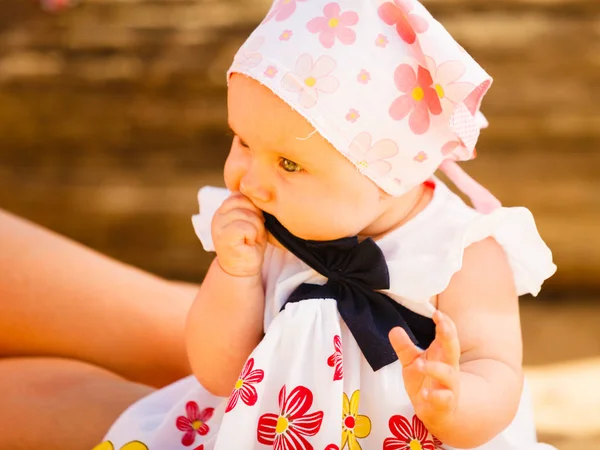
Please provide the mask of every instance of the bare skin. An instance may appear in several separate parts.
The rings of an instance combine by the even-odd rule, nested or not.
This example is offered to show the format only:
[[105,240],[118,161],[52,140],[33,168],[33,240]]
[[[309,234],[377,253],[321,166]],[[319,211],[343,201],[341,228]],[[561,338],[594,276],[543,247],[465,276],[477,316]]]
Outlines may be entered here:
[[0,424],[0,449],[13,450],[34,448],[88,450],[98,443],[109,426],[125,408],[154,389],[186,376],[190,371],[183,342],[185,317],[197,288],[164,280],[110,259],[67,239],[8,213],[0,211],[0,369]]
[[[343,156],[313,130],[309,123],[265,87],[242,75],[232,75],[229,86],[229,121],[235,135],[224,172],[226,185],[233,193],[217,212],[213,220],[212,233],[217,255],[190,311],[186,336],[189,356],[195,375],[208,390],[218,395],[229,395],[247,356],[261,340],[264,299],[261,271],[266,239],[261,210],[274,215],[294,234],[304,239],[325,240],[357,235],[376,239],[402,224],[426,205],[428,198],[422,185],[402,197],[390,197],[357,171]],[[432,433],[447,445],[462,448],[477,447],[490,440],[510,423],[518,407],[522,386],[522,347],[517,297],[511,270],[500,246],[491,238],[466,248],[462,268],[452,279],[446,290],[437,297],[437,335],[430,349],[424,352],[415,347],[400,329],[391,330],[390,339],[404,368],[402,380],[417,414]],[[217,345],[205,346],[201,337],[208,334]]]

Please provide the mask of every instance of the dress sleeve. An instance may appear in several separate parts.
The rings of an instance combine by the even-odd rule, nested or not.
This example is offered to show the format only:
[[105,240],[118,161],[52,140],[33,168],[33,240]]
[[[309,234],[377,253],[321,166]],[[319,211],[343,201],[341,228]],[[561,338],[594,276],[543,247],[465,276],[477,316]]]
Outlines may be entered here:
[[200,240],[205,251],[210,252],[214,251],[214,247],[211,232],[211,225],[213,217],[216,211],[221,205],[230,195],[230,191],[224,188],[209,186],[205,186],[198,191],[198,199],[200,211],[198,214],[192,216],[192,223],[196,234]]

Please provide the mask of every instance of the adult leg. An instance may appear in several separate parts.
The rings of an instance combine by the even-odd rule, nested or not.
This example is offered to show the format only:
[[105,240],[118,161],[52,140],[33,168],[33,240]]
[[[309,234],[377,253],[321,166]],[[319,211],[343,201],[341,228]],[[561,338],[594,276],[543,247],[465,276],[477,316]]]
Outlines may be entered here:
[[128,381],[104,369],[79,361],[51,358],[7,358],[0,361],[0,450],[90,450],[99,443],[111,424],[130,404],[151,393],[154,389],[144,385]]

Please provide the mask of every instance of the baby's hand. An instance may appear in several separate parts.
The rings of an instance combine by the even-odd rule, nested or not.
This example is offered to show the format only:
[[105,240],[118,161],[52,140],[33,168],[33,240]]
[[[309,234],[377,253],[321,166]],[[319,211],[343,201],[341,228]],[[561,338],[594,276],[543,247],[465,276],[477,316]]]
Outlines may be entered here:
[[267,237],[262,212],[246,197],[237,192],[231,194],[229,198],[222,204],[213,217],[211,231],[218,262],[222,269],[230,275],[242,277],[253,276],[260,274],[267,241]]
[[436,327],[436,337],[428,349],[424,351],[415,346],[402,328],[394,328],[389,335],[391,343],[403,367],[403,379],[406,390],[417,415],[429,429],[436,429],[443,425],[445,421],[449,419],[457,407],[458,403],[460,382],[460,371],[459,367],[460,349],[456,328],[452,320],[437,310],[433,316]]

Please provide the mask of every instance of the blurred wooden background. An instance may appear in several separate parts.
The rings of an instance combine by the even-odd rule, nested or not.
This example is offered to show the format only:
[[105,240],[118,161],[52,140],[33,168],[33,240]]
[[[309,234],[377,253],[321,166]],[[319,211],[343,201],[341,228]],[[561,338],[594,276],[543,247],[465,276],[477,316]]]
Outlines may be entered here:
[[[0,1],[0,205],[120,259],[172,278],[200,281],[209,260],[193,233],[189,217],[197,211],[196,190],[204,184],[221,184],[220,172],[228,147],[224,73],[237,47],[263,16],[271,0],[84,0],[79,7],[61,14],[44,14],[34,0]],[[480,158],[466,167],[508,205],[526,205],[535,213],[541,233],[553,250],[560,271],[548,284],[548,292],[592,291],[600,288],[600,152],[600,87],[600,0],[424,0],[432,12],[496,79],[483,107],[492,124],[478,144]]]

